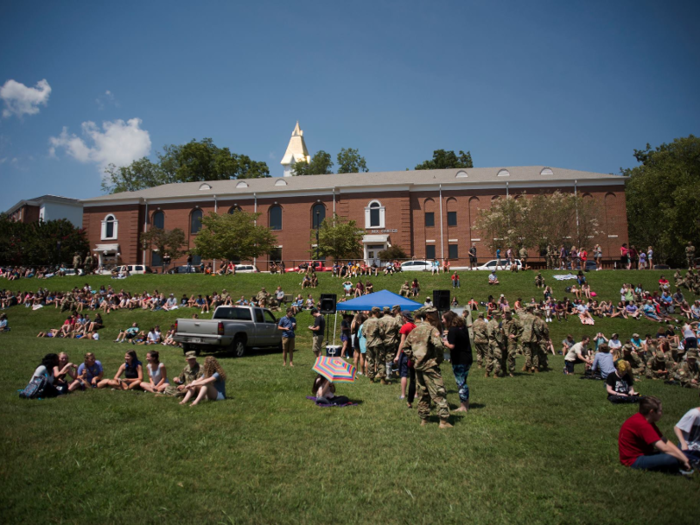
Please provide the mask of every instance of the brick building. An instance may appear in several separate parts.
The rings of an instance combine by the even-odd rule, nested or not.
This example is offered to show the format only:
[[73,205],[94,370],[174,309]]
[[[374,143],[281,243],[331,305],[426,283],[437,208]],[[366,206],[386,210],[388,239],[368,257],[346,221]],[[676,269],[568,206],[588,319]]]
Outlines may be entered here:
[[61,219],[68,219],[75,227],[81,227],[83,222],[82,215],[82,203],[77,199],[51,195],[44,195],[28,200],[22,200],[6,211],[9,218],[17,222],[29,223],[33,222],[54,220]]
[[[145,252],[139,241],[139,234],[154,225],[166,229],[180,228],[186,233],[190,247],[194,246],[202,215],[209,213],[230,213],[237,209],[262,213],[258,221],[272,228],[277,236],[278,249],[271,260],[284,260],[289,267],[294,261],[308,260],[312,251],[311,233],[317,222],[334,213],[356,221],[365,231],[363,242],[365,259],[370,263],[379,251],[390,245],[398,245],[417,258],[449,257],[454,266],[468,265],[468,249],[472,243],[476,244],[480,259],[490,256],[486,241],[474,227],[478,210],[489,207],[494,199],[510,195],[528,196],[542,192],[574,192],[601,202],[601,234],[590,243],[600,243],[606,258],[619,253],[620,244],[627,241],[627,223],[624,187],[625,179],[619,176],[539,166],[524,167],[456,169],[281,177],[169,184],[144,190],[107,195],[84,200],[83,226],[100,263],[113,263],[118,253],[122,262],[159,265],[159,254]],[[256,262],[261,269],[267,268],[268,258]],[[173,263],[184,264],[184,259]]]

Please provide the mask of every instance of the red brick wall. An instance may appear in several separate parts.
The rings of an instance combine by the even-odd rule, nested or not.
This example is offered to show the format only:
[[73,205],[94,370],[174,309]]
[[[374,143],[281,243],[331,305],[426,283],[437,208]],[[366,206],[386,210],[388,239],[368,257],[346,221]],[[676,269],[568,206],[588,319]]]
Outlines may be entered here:
[[[398,230],[388,233],[391,244],[400,246],[410,255],[420,258],[426,257],[426,240],[434,240],[436,255],[441,256],[440,215],[440,196],[438,191],[414,192],[336,194],[336,212],[340,215],[356,221],[359,227],[370,233],[383,233],[379,230]],[[442,213],[444,256],[448,256],[451,239],[457,239],[459,258],[451,262],[455,266],[468,266],[468,250],[474,238],[480,262],[493,257],[485,238],[474,226],[479,209],[489,208],[493,198],[506,196],[504,188],[497,190],[442,190]],[[283,208],[282,229],[274,232],[282,249],[282,255],[288,266],[293,262],[311,259],[312,206],[320,202],[326,206],[326,218],[333,214],[333,195],[324,194],[317,196],[295,196],[258,199],[259,224],[269,225],[268,214],[271,206],[279,205]],[[124,263],[140,262],[142,256],[138,238],[143,228],[145,205],[85,207],[83,223],[92,247],[98,243],[119,242]],[[600,243],[606,257],[617,256],[621,243],[628,242],[624,185],[617,187],[604,186],[579,188],[580,194],[587,194],[601,203],[601,232],[596,239],[591,239],[591,244]],[[190,233],[190,215],[197,205],[206,214],[214,211],[214,200],[198,202],[148,205],[149,225],[155,212],[163,211],[165,215],[164,227],[168,230],[180,228],[185,232],[190,248],[194,247],[195,235]],[[385,209],[385,226],[380,229],[365,229],[365,209],[372,200],[378,200]],[[113,241],[100,240],[101,222],[108,213],[113,213],[119,222],[118,239]],[[227,213],[235,205],[248,212],[254,212],[254,198],[218,199],[218,213]],[[435,213],[435,226],[425,228],[425,208]],[[448,227],[448,214],[451,210],[457,212],[457,226]],[[267,255],[257,261],[261,269],[267,268]],[[183,257],[173,264],[184,264],[187,257]],[[522,197],[531,198],[533,191],[529,190]],[[152,262],[150,252],[145,260],[148,265]],[[560,191],[573,191],[572,187],[562,187]],[[511,190],[510,195],[518,194],[519,190]],[[556,188],[542,190],[552,193]],[[540,255],[532,251],[531,256]]]

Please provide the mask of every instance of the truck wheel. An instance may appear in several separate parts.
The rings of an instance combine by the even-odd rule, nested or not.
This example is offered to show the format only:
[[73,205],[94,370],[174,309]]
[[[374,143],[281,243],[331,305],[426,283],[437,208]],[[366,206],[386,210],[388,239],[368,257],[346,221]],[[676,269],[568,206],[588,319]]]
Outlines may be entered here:
[[233,350],[234,356],[239,358],[244,356],[246,349],[245,345],[245,341],[241,338],[236,338],[238,339],[235,339],[232,346]]

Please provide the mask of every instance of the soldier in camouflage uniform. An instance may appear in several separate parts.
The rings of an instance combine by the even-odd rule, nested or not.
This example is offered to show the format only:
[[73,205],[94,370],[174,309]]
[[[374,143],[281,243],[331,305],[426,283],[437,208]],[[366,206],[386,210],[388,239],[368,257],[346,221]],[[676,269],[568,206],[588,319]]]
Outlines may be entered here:
[[689,240],[685,249],[686,258],[688,266],[688,270],[694,268],[695,264],[695,248]]
[[623,353],[622,358],[627,361],[630,365],[633,376],[637,379],[646,373],[646,366],[643,360],[642,360],[634,349],[633,345],[628,343],[623,346]]
[[186,386],[194,381],[203,377],[203,369],[197,361],[196,358],[196,352],[192,351],[188,351],[185,355],[187,363],[181,374],[173,379],[174,384],[169,384],[163,392],[165,395],[176,396],[184,396],[187,391]]
[[541,272],[538,272],[535,278],[535,286],[538,288],[544,288],[545,286],[545,279],[541,274]]
[[511,311],[507,311],[505,315],[506,317],[503,328],[507,339],[507,356],[506,363],[508,372],[510,377],[514,377],[516,358],[519,339],[523,331],[522,323],[517,319],[513,318]]
[[681,362],[676,368],[673,373],[674,380],[680,383],[681,386],[688,388],[700,389],[700,368],[697,361],[698,355],[698,351],[695,349],[688,350],[685,362]]
[[484,361],[488,366],[488,342],[487,323],[485,322],[483,313],[479,313],[477,320],[472,327],[474,336],[473,340],[475,344],[477,356],[477,365],[480,370]]
[[652,354],[651,358],[647,362],[646,373],[646,377],[650,379],[668,379],[669,375],[669,365],[662,349],[658,349]]
[[75,254],[73,260],[73,267],[77,275],[77,270],[81,267],[82,263],[82,259],[79,253],[80,252],[75,252]]
[[258,301],[259,306],[263,308],[266,307],[269,301],[270,295],[263,286],[256,296],[256,300]]
[[525,358],[525,363],[522,371],[531,371],[533,366],[533,357],[536,351],[537,343],[537,338],[533,330],[534,321],[533,308],[532,306],[528,306],[525,313],[520,316],[520,321],[522,326],[521,341]]
[[533,331],[536,337],[537,341],[533,349],[532,371],[535,372],[544,371],[548,370],[548,359],[547,352],[550,344],[551,344],[548,325],[542,320],[542,310],[536,310],[535,317],[533,324]]
[[399,333],[401,326],[396,315],[399,315],[401,310],[399,306],[394,306],[392,311],[388,307],[384,307],[384,315],[380,320],[384,330],[384,337],[383,356],[381,356],[380,361],[385,363],[387,378],[390,378],[394,359],[397,354],[398,346],[400,340]]
[[418,405],[418,413],[420,417],[422,426],[426,425],[430,414],[430,405],[431,401],[436,405],[440,422],[440,428],[448,428],[453,426],[449,422],[450,411],[446,398],[446,392],[440,370],[440,365],[443,360],[446,349],[438,331],[437,310],[432,307],[423,307],[415,312],[416,320],[419,321],[415,329],[409,334],[404,343],[403,350],[413,363],[416,376]]
[[494,377],[499,377],[505,373],[505,355],[507,342],[505,333],[503,329],[502,315],[499,310],[494,316],[488,324],[489,353],[490,361],[487,367],[486,374],[487,378],[492,371]]
[[382,384],[386,384],[386,375],[384,343],[384,327],[381,321],[381,309],[378,307],[373,307],[371,311],[371,316],[363,325],[363,334],[366,339],[366,348],[367,376],[372,383],[378,378]]
[[675,287],[678,288],[684,287],[689,288],[688,283],[687,285],[686,279],[683,278],[681,272],[677,269],[674,274]]
[[92,254],[88,253],[85,259],[84,266],[84,273],[87,274],[91,274],[93,269],[94,264]]
[[399,295],[404,297],[408,297],[411,291],[408,281],[405,281],[402,285],[400,290]]
[[528,253],[527,249],[525,247],[521,247],[519,251],[519,257],[521,261],[522,267],[523,269],[527,269],[527,265]]

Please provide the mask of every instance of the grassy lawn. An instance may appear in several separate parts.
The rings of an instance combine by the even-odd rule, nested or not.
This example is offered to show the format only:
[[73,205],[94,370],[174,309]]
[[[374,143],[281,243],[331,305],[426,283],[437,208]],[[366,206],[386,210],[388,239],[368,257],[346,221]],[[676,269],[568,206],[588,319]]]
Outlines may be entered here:
[[[172,398],[103,390],[38,401],[19,400],[17,390],[24,387],[44,353],[65,351],[77,363],[85,351],[94,351],[112,377],[130,346],[111,343],[119,331],[136,319],[143,329],[159,323],[165,330],[175,318],[194,312],[118,312],[107,315],[101,341],[35,339],[37,331],[60,326],[64,317],[54,308],[35,311],[16,306],[8,311],[12,333],[0,335],[0,404],[2,461],[0,465],[0,523],[54,522],[289,523],[697,523],[700,472],[691,479],[632,471],[618,464],[617,437],[620,424],[637,410],[636,406],[614,406],[607,402],[602,383],[562,375],[563,357],[549,357],[553,372],[534,376],[519,374],[514,379],[485,379],[475,365],[469,380],[472,408],[467,416],[452,416],[453,430],[438,431],[436,416],[428,428],[420,428],[418,415],[399,400],[399,386],[372,385],[362,376],[353,385],[341,384],[337,391],[360,403],[357,407],[322,409],[305,399],[313,382],[311,340],[304,327],[312,323],[308,313],[298,316],[299,335],[294,369],[283,368],[278,353],[258,353],[238,359],[220,355],[226,373],[228,401],[183,408]],[[94,288],[106,284],[132,291],[157,290],[176,294],[207,293],[227,287],[234,297],[280,286],[288,293],[300,293],[300,275],[239,275],[225,278],[199,275],[135,276],[121,282],[99,277],[1,282],[23,290],[44,286],[63,290],[89,282]],[[512,275],[500,272],[501,286],[488,287],[486,272],[461,272],[462,286],[456,294],[461,304],[504,293],[510,301],[540,297],[531,272]],[[664,417],[658,425],[667,437],[673,437],[672,427],[689,408],[700,405],[699,393],[645,380],[637,385],[642,394],[659,396],[664,402]],[[597,319],[593,328],[572,320],[549,324],[556,347],[568,332],[575,335],[619,332],[623,339],[634,333],[655,333],[658,325],[645,321]],[[600,299],[617,300],[622,282],[641,283],[654,290],[661,272],[604,271],[587,274]],[[397,293],[403,279],[418,276],[424,291],[450,288],[449,275],[410,274],[372,279],[376,291],[386,288]],[[181,349],[159,347],[170,378],[185,365]],[[451,408],[459,404],[452,369],[446,362],[442,368]],[[341,293],[340,281],[321,274],[319,287],[311,293]],[[555,282],[551,272],[543,272],[559,300],[570,283]],[[145,348],[137,348],[144,364]]]

